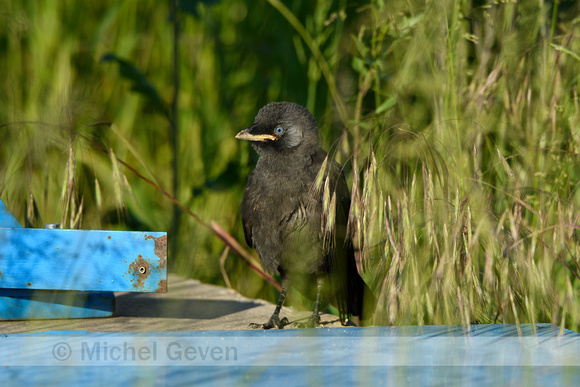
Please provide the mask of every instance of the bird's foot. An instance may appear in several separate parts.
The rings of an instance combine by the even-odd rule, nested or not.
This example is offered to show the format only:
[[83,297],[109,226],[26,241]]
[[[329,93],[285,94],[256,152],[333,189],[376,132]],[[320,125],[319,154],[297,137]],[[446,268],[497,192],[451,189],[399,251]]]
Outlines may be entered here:
[[249,324],[249,328],[254,329],[283,329],[284,327],[285,326],[289,324],[289,322],[288,318],[284,317],[284,318],[280,320],[279,316],[275,315],[273,315],[265,324],[251,323]]
[[320,322],[320,318],[319,314],[311,314],[305,321],[301,322],[295,322],[296,327],[301,328],[314,328],[319,327],[321,326]]

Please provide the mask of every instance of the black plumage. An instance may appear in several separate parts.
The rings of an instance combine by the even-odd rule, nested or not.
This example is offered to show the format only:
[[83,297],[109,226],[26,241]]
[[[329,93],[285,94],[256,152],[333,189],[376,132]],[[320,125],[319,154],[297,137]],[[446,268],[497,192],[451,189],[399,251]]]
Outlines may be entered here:
[[[317,326],[320,321],[318,309],[321,297],[325,297],[338,308],[341,322],[346,325],[350,316],[362,316],[363,294],[367,288],[357,270],[352,244],[347,232],[347,223],[350,204],[350,193],[340,165],[331,159],[327,160],[327,154],[319,145],[318,128],[314,118],[307,109],[294,103],[278,102],[268,104],[258,112],[253,125],[237,134],[237,139],[250,141],[260,156],[254,171],[249,176],[241,206],[241,212],[246,242],[251,247],[255,247],[265,270],[273,274],[281,274],[282,290],[275,312],[266,324],[250,324],[255,328],[281,328],[289,322],[286,318],[280,320],[279,313],[290,284],[309,297],[316,294],[314,311],[306,326]],[[328,190],[326,200],[327,208],[332,202],[334,210],[323,211],[324,189]]]

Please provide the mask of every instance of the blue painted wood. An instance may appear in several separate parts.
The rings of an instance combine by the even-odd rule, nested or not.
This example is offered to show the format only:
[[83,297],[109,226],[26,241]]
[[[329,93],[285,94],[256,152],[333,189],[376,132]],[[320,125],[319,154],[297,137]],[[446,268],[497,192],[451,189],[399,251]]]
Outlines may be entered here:
[[[115,297],[113,292],[79,292],[12,289],[0,288],[0,320],[54,319],[111,317],[114,312]],[[4,204],[0,199],[0,227],[21,228],[22,226],[6,208]],[[4,286],[1,280],[0,285]]]
[[0,201],[0,227],[22,227],[21,225],[15,217],[6,209],[5,205],[1,199]]
[[[0,320],[85,318],[111,317],[114,312],[115,297],[113,291],[100,291],[96,292],[79,291],[47,290],[37,288],[47,281],[55,283],[69,283],[69,288],[82,287],[82,282],[76,282],[77,277],[58,278],[58,274],[71,263],[61,257],[61,261],[55,261],[55,255],[45,251],[45,260],[53,265],[59,263],[61,270],[42,276],[40,268],[47,267],[41,263],[31,269],[36,263],[29,258],[28,251],[20,251],[21,245],[9,246],[12,242],[8,237],[15,231],[8,231],[4,235],[7,239],[0,238],[0,267],[9,266],[0,273]],[[30,232],[23,229],[21,225],[0,200],[0,227],[17,229],[25,233]],[[166,245],[163,241],[164,234],[154,239],[153,253],[166,256]],[[150,278],[142,279],[143,273],[132,275],[139,289],[142,284],[152,284],[156,278]],[[36,251],[43,251],[42,238],[30,241],[29,245],[34,246]],[[3,259],[2,251],[9,250],[17,257],[16,262]],[[88,259],[94,255],[88,246],[83,252],[76,252],[75,255]],[[53,230],[53,232],[65,232],[61,235],[73,236],[79,231],[73,230]],[[63,250],[76,244],[55,238],[63,244]],[[166,268],[159,268],[160,277],[166,278]],[[158,262],[158,266],[165,266],[161,257],[152,264]],[[82,260],[75,260],[74,265],[82,264]],[[40,281],[35,281],[36,275],[40,275]],[[157,284],[165,284],[161,278]],[[32,273],[32,277],[27,277],[28,272]],[[126,275],[127,279],[131,280],[131,275]],[[77,236],[87,235],[80,232]],[[103,265],[108,262],[99,262]],[[139,272],[140,266],[135,269]],[[21,287],[25,289],[13,289]]]
[[114,312],[115,298],[113,292],[88,292],[66,291],[51,291],[16,289],[0,289],[0,320],[17,320],[83,318],[94,318],[111,317]]
[[[548,324],[523,325],[518,328],[513,325],[449,326],[342,328],[300,330],[292,329],[261,331],[122,332],[115,333],[62,331],[0,336],[0,366],[5,380],[11,384],[111,384],[136,385],[144,382],[148,384],[212,386],[250,384],[254,386],[291,385],[462,385],[477,386],[500,385],[575,385],[580,377],[580,334]],[[224,351],[229,347],[236,349],[227,360]],[[433,364],[417,364],[417,358]]]
[[3,288],[38,289],[47,290],[110,291],[166,292],[166,264],[167,252],[166,233],[158,232],[140,232],[11,228],[0,228],[0,283]]

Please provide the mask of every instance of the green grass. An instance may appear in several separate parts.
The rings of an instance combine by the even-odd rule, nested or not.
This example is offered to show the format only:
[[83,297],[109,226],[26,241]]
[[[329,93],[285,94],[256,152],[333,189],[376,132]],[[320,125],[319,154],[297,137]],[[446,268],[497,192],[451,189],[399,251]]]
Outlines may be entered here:
[[[454,324],[550,322],[579,331],[580,311],[577,305],[580,280],[580,116],[578,94],[580,55],[580,9],[576,2],[490,2],[461,0],[413,1],[259,1],[224,0],[196,2],[194,12],[179,11],[177,19],[171,19],[171,2],[135,1],[116,2],[4,1],[0,6],[0,184],[0,197],[22,222],[34,226],[60,221],[65,227],[167,230],[175,244],[170,257],[170,270],[208,282],[230,285],[245,295],[275,300],[276,292],[204,226],[214,221],[239,241],[243,241],[238,209],[246,179],[257,158],[249,146],[235,140],[233,135],[250,124],[259,108],[271,100],[289,100],[308,106],[319,122],[323,144],[347,168],[352,191],[351,229],[361,251],[364,276],[380,299],[378,324]],[[175,219],[172,201],[155,187],[168,192],[203,221],[184,214]],[[179,21],[177,58],[173,49],[174,21]],[[101,60],[109,53],[129,65]],[[145,178],[140,177],[116,159],[125,161]],[[179,82],[174,79],[173,68],[179,68]]]

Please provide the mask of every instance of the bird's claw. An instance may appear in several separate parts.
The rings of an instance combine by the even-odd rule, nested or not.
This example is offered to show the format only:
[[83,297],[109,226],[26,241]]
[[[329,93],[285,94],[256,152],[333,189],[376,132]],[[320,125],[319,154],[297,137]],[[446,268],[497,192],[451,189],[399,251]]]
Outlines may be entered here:
[[272,316],[265,324],[251,323],[249,324],[249,328],[254,329],[283,329],[284,327],[285,326],[289,324],[289,322],[288,318],[284,317],[284,318],[280,320],[281,319],[277,316]]
[[317,314],[312,314],[303,322],[295,322],[296,327],[301,328],[315,328],[320,326],[320,316]]

